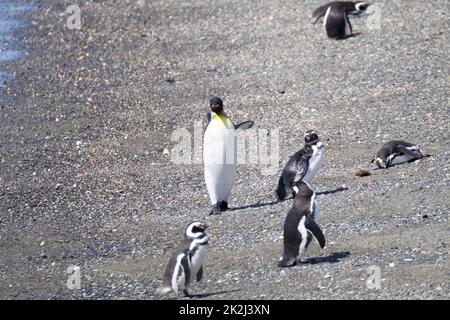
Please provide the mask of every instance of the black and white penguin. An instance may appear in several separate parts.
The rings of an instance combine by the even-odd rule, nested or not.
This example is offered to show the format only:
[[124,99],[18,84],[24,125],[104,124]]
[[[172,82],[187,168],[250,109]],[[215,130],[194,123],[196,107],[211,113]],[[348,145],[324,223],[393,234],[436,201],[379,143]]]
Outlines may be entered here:
[[388,142],[384,144],[378,152],[376,158],[371,162],[375,162],[379,168],[387,168],[395,165],[419,159],[430,156],[427,154],[422,153],[419,146],[405,141],[398,140],[394,140]]
[[300,262],[314,236],[322,249],[325,247],[325,238],[318,224],[319,213],[315,199],[316,195],[306,181],[298,181],[293,189],[296,194],[294,199],[292,208],[288,212],[284,225],[283,239],[284,247],[283,256],[279,259],[278,266],[283,267],[294,266],[299,259]]
[[282,172],[281,176],[280,176],[276,193],[279,200],[283,200],[291,194],[293,190],[293,186],[299,181],[302,180],[309,182],[321,167],[321,164],[325,154],[325,147],[315,130],[307,130],[304,135],[304,140],[305,144],[303,148],[290,157]]
[[311,19],[311,23],[316,24],[319,19],[326,15],[326,13],[331,4],[335,3],[336,4],[341,4],[345,9],[348,14],[354,15],[358,15],[365,11],[371,4],[367,2],[361,1],[354,2],[350,1],[335,1],[326,4],[317,8],[313,13]]
[[324,20],[324,27],[328,37],[335,39],[344,39],[351,36],[353,34],[352,29],[350,22],[348,18],[348,14],[345,8],[342,4],[338,3],[331,3],[326,12]]
[[206,224],[197,221],[190,224],[186,230],[184,240],[175,250],[166,268],[163,278],[163,285],[155,291],[159,295],[163,295],[172,292],[174,292],[177,298],[179,297],[181,292],[186,296],[188,296],[187,288],[195,277],[197,282],[201,280],[203,275],[203,265],[205,258],[206,247],[208,243],[209,239],[205,231],[208,226]]
[[204,172],[205,180],[212,206],[210,214],[216,214],[228,209],[228,198],[231,192],[234,181],[236,177],[237,155],[237,145],[236,134],[241,131],[251,128],[255,122],[251,121],[246,121],[236,125],[228,118],[223,109],[223,103],[221,99],[217,97],[213,97],[210,101],[211,112],[206,113],[208,124],[205,131],[204,138],[203,152]]

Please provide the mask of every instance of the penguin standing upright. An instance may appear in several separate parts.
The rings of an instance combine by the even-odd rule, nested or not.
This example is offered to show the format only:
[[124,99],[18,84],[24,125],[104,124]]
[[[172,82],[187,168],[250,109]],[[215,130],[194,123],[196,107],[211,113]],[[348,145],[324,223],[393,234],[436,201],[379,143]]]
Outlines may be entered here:
[[284,225],[283,238],[284,247],[283,256],[279,259],[278,266],[283,267],[287,267],[295,265],[297,261],[302,259],[314,235],[322,249],[325,247],[325,238],[318,224],[319,214],[315,199],[315,193],[305,181],[298,181],[293,189],[296,194],[294,199],[292,208],[288,212]]
[[352,28],[348,18],[348,13],[343,4],[337,3],[331,3],[328,8],[325,14],[324,23],[324,27],[329,38],[339,39],[343,39],[348,37],[352,35]]
[[204,136],[203,156],[205,180],[212,206],[210,214],[216,214],[228,209],[228,199],[236,176],[237,156],[237,148],[236,133],[252,127],[254,123],[253,121],[247,121],[235,126],[225,113],[223,109],[223,103],[221,99],[217,97],[213,97],[210,101],[211,112],[208,112],[206,116],[208,123]]
[[327,11],[331,4],[339,4],[343,6],[348,14],[354,15],[358,15],[365,11],[371,4],[367,2],[363,1],[358,1],[354,2],[350,1],[333,1],[317,8],[313,13],[311,19],[311,23],[316,24],[319,19],[324,16],[325,16]]
[[379,168],[386,168],[399,164],[404,163],[409,161],[424,158],[430,155],[422,153],[419,146],[405,141],[399,140],[394,140],[388,142],[384,144],[378,152],[376,158],[371,162],[375,162]]
[[284,200],[288,195],[292,193],[292,189],[296,182],[302,180],[309,182],[321,167],[321,164],[325,154],[325,148],[318,135],[315,130],[307,130],[304,135],[305,146],[292,156],[291,156],[284,168],[279,180],[276,193],[279,200]]
[[163,286],[157,289],[157,295],[163,295],[173,291],[178,298],[181,291],[185,296],[189,296],[187,289],[195,276],[197,281],[201,281],[203,274],[203,265],[205,257],[206,247],[208,243],[209,239],[205,231],[208,226],[201,222],[197,221],[190,224],[186,230],[184,240],[175,250],[166,268],[163,278]]

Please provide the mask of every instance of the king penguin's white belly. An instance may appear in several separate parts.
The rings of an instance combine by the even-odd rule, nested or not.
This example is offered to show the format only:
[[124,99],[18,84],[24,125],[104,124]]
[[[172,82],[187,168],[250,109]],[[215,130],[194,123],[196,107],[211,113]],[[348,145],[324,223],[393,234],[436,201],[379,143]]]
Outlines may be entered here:
[[227,117],[214,115],[205,132],[204,139],[203,152],[204,172],[206,184],[211,201],[213,205],[219,201],[227,201],[233,185],[236,175],[236,165],[237,153],[235,132],[234,125]]
[[303,179],[307,182],[311,181],[310,180],[317,172],[320,169],[323,158],[325,154],[325,147],[324,147],[322,142],[318,142],[317,144],[312,146],[313,150],[313,154],[310,159],[309,162],[308,171],[304,177]]

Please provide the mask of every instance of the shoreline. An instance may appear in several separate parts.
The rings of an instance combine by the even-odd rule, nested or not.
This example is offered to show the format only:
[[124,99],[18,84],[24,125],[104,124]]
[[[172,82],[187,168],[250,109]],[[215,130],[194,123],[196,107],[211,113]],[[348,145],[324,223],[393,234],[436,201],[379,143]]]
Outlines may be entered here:
[[[449,1],[409,1],[401,14],[386,0],[382,30],[370,29],[365,18],[350,19],[359,36],[339,42],[325,40],[321,27],[308,24],[310,9],[320,0],[310,4],[236,1],[182,3],[161,0],[150,3],[81,2],[82,30],[67,30],[65,6],[51,1],[25,2],[37,8],[30,16],[30,28],[15,36],[26,56],[5,66],[15,78],[0,89],[1,136],[0,183],[0,296],[4,299],[153,299],[169,257],[189,222],[197,218],[212,223],[204,281],[193,287],[195,293],[224,292],[206,297],[211,299],[449,299],[448,256],[449,115],[448,110],[448,34],[443,32]],[[322,168],[312,183],[317,193],[323,231],[329,244],[322,263],[303,264],[287,270],[275,267],[282,250],[282,226],[291,202],[270,203],[279,175],[263,176],[258,167],[240,165],[229,206],[236,209],[211,218],[202,166],[175,165],[163,152],[175,147],[170,135],[178,128],[191,128],[206,110],[211,95],[222,96],[228,114],[236,123],[253,119],[256,129],[280,129],[279,174],[288,156],[299,150],[304,130],[316,128],[328,149]],[[371,168],[369,162],[383,142],[398,137],[418,144],[433,157],[419,162],[376,171],[369,177],[359,178],[354,175],[356,168]],[[373,265],[381,267],[382,290],[372,290],[366,286],[367,268]],[[68,266],[81,266],[81,290],[71,290],[66,286]],[[310,249],[310,257],[320,256],[316,243]],[[404,19],[404,15],[415,18],[412,24]]]

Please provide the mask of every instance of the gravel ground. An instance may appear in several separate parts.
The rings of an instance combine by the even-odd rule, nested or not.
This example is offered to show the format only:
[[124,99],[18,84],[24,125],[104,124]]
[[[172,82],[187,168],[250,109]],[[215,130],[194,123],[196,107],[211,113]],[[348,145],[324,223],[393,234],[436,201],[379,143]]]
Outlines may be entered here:
[[[161,283],[165,265],[189,222],[198,219],[210,222],[210,243],[203,282],[191,288],[197,299],[449,299],[449,118],[449,0],[375,1],[369,15],[350,18],[357,36],[343,41],[326,40],[322,26],[309,24],[310,13],[324,1],[218,0],[177,1],[171,0],[142,1],[78,1],[82,17],[81,31],[67,29],[65,9],[74,1],[31,1],[32,9],[17,14],[26,22],[7,35],[0,34],[2,52],[14,42],[15,50],[23,50],[22,59],[0,59],[0,142],[0,299],[156,299],[154,291]],[[229,205],[234,209],[219,216],[208,217],[209,204],[201,164],[178,165],[164,151],[175,147],[171,137],[175,129],[185,128],[192,132],[196,121],[201,120],[212,94],[222,97],[229,115],[237,122],[254,119],[256,130],[279,130],[279,166],[276,174],[263,174],[263,164],[241,165]],[[292,200],[274,204],[274,189],[286,158],[301,147],[303,131],[313,128],[319,132],[328,150],[322,169],[313,181],[321,214],[321,225],[329,245],[322,253],[314,242],[305,263],[285,270],[275,266],[282,251],[282,226]],[[382,143],[392,139],[404,139],[419,144],[431,158],[378,171],[369,163]],[[81,267],[81,290],[69,290],[66,286],[68,266]],[[381,289],[370,289],[366,283],[370,266],[381,268]],[[354,176],[357,168],[371,169],[371,177]]]

